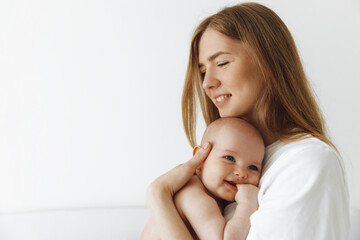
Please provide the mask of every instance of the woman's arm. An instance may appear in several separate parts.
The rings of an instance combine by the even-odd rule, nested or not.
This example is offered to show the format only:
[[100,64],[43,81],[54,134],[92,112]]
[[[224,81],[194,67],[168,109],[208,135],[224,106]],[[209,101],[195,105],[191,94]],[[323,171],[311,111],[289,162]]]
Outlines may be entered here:
[[156,228],[154,220],[152,216],[150,216],[150,217],[144,228],[140,237],[140,240],[160,240],[160,236]]
[[176,192],[180,190],[189,180],[207,157],[211,148],[209,142],[197,151],[193,158],[185,163],[178,166],[156,179],[149,187],[147,191],[147,202],[154,220],[157,229],[162,240],[171,239],[193,239],[186,226],[179,215],[174,203],[173,198]]

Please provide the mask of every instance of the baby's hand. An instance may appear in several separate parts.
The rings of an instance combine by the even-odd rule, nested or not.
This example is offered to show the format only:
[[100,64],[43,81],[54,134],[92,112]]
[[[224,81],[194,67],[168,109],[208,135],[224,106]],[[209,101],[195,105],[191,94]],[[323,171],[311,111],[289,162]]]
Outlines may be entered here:
[[235,200],[239,205],[240,203],[247,204],[254,204],[258,209],[258,196],[259,188],[253,185],[249,184],[237,184],[238,191],[237,192],[235,196]]

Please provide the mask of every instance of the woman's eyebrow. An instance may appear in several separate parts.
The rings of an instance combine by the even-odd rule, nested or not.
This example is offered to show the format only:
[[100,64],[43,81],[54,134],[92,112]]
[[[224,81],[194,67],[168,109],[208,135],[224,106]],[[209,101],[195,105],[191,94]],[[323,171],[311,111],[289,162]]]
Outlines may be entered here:
[[[207,58],[208,61],[212,61],[218,57],[218,56],[223,55],[228,55],[232,54],[229,52],[219,51],[213,54]],[[203,66],[203,64],[201,63],[199,63],[199,68]]]

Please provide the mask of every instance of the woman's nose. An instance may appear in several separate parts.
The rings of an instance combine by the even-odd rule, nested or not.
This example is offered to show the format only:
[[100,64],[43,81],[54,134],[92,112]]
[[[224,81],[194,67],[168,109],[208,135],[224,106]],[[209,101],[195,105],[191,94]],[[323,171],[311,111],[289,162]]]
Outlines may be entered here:
[[243,179],[247,179],[248,175],[247,176],[247,171],[243,169],[239,168],[237,169],[235,169],[234,172],[233,172],[236,177]]
[[205,74],[203,81],[202,86],[204,90],[207,90],[218,87],[221,83],[214,75],[211,71],[207,71]]

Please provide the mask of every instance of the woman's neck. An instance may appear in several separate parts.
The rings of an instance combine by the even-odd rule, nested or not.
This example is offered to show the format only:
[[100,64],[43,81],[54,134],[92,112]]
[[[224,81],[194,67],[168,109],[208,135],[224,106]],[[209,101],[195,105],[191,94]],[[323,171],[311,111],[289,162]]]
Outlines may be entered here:
[[264,142],[265,146],[267,146],[273,143],[278,140],[278,139],[272,136],[268,135],[267,135],[259,130],[263,137]]
[[275,137],[266,129],[265,124],[261,124],[261,122],[258,117],[252,116],[254,117],[243,117],[243,119],[244,119],[250,123],[259,131],[263,138],[265,146],[267,146],[273,143],[278,140],[276,137]]

